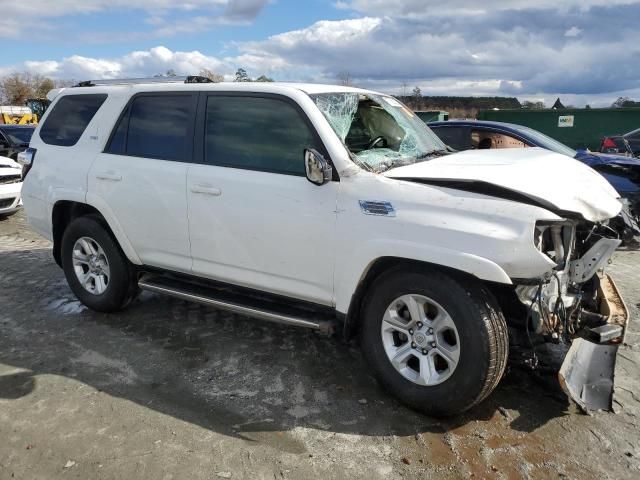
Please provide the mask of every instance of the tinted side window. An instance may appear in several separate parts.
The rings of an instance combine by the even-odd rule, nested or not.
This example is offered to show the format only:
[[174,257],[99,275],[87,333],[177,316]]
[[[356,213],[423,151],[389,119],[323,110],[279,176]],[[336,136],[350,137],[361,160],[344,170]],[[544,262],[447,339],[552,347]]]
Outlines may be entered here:
[[208,96],[207,103],[205,125],[205,159],[207,163],[215,165],[288,174],[305,175],[303,156],[305,148],[319,148],[314,136],[299,111],[292,105],[282,100],[271,98],[232,96]]
[[431,127],[434,132],[446,145],[456,150],[463,151],[469,149],[471,146],[471,141],[469,129],[466,127],[461,127],[447,126],[437,127]]
[[40,137],[46,143],[51,145],[66,146],[72,146],[76,144],[94,115],[107,98],[107,94],[88,94],[86,95],[68,95],[61,98],[56,104],[48,116],[40,131]]
[[128,128],[126,132],[126,138],[121,138],[124,134],[124,126],[118,125],[108,151],[114,153],[123,153],[127,155],[172,160],[189,161],[192,143],[192,125],[194,121],[194,95],[142,95],[134,98],[130,106],[128,120],[126,115],[121,119],[121,123],[128,121]]

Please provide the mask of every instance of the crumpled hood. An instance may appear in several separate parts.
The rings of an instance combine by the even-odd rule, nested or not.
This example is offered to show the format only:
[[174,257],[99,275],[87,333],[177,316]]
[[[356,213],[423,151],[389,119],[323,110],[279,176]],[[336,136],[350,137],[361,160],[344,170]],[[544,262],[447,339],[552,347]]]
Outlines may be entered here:
[[540,148],[528,148],[524,149],[470,150],[389,170],[383,174],[388,178],[464,182],[479,182],[515,192],[541,204],[557,210],[577,213],[587,220],[597,222],[612,218],[620,212],[622,205],[617,199],[619,194],[602,176],[589,167],[572,158]]

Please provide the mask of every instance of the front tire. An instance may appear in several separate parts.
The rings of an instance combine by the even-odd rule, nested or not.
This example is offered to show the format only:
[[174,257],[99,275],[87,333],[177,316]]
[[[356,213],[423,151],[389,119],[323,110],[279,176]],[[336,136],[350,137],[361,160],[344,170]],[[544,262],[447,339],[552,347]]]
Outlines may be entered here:
[[481,283],[473,279],[458,280],[437,270],[431,270],[398,268],[385,273],[374,282],[365,299],[362,322],[362,346],[364,355],[374,374],[383,387],[410,407],[432,416],[445,416],[459,413],[472,407],[486,398],[497,385],[505,370],[508,354],[508,337],[506,323],[494,297]]
[[82,303],[93,310],[104,312],[112,312],[120,310],[128,305],[138,293],[135,271],[99,217],[93,215],[76,218],[67,227],[62,237],[61,250],[62,266],[68,283],[72,291]]

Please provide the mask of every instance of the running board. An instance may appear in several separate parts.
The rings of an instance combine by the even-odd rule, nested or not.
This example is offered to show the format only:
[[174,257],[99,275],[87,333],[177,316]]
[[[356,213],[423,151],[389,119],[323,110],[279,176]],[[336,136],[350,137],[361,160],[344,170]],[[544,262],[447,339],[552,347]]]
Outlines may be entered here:
[[140,289],[163,294],[177,298],[202,304],[250,317],[282,324],[313,329],[328,335],[334,334],[335,329],[335,322],[326,315],[316,313],[311,310],[293,307],[254,296],[241,295],[229,288],[217,288],[197,283],[160,275],[146,274],[139,279],[138,284]]

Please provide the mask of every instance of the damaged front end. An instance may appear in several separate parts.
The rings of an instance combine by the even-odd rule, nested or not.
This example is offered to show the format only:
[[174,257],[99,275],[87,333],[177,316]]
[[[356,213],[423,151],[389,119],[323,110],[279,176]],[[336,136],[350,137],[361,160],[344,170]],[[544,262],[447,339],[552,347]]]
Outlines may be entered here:
[[540,252],[548,256],[556,265],[552,272],[535,282],[522,282],[516,286],[516,293],[519,299],[527,308],[526,328],[530,343],[534,349],[534,366],[538,362],[532,335],[544,342],[564,346],[566,354],[559,372],[560,384],[567,395],[586,411],[611,409],[614,381],[614,371],[617,349],[623,341],[629,315],[625,305],[612,279],[603,271],[621,240],[611,237],[610,228],[576,221],[547,223],[539,222],[536,226],[535,243]]

